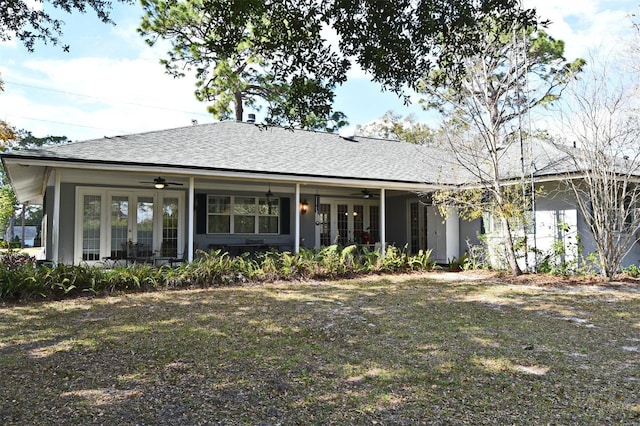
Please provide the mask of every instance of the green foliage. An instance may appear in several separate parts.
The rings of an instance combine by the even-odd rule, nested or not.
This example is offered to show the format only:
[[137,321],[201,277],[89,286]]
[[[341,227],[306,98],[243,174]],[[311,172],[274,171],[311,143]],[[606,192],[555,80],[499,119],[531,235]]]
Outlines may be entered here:
[[372,273],[391,273],[432,270],[434,266],[430,251],[421,251],[415,255],[410,255],[396,247],[388,246],[384,257],[378,252],[352,245],[347,247],[332,245],[317,251],[303,249],[297,254],[286,252],[266,252],[254,256],[247,254],[234,257],[220,250],[208,252],[198,252],[199,257],[192,262],[183,264],[176,268],[165,266],[160,268],[148,265],[137,264],[107,269],[99,266],[77,265],[73,266],[60,264],[54,267],[36,264],[33,258],[11,251],[0,256],[0,300],[15,300],[39,298],[58,298],[82,295],[101,295],[124,291],[151,291],[167,288],[206,287],[235,285],[253,282],[267,282],[282,280],[327,279],[349,277]]
[[623,267],[622,270],[623,273],[628,275],[634,278],[636,278],[640,277],[640,266],[631,264],[627,267]]
[[[55,17],[56,13],[51,13],[53,8],[69,13],[76,11],[84,13],[91,8],[103,23],[111,23],[110,14],[112,5],[111,1],[103,0],[47,0],[32,2],[21,0],[9,0],[3,2],[0,12],[0,41],[7,41],[16,38],[22,42],[29,52],[33,52],[36,41],[40,41],[45,44],[57,45],[62,32],[63,20]],[[118,0],[123,3],[132,3],[132,0]],[[67,52],[70,46],[66,45],[62,48]],[[46,6],[42,7],[44,2]]]
[[[9,124],[3,120],[0,120],[0,152],[5,150],[11,145],[11,141],[15,139],[15,129]],[[0,78],[0,92],[4,91],[4,83]],[[1,33],[0,35],[0,41],[1,39]]]
[[[592,275],[596,272],[594,266],[597,265],[597,256],[592,253],[585,256],[584,249],[581,239],[578,234],[576,243],[566,246],[564,241],[559,239],[555,240],[550,250],[545,253],[537,253],[537,257],[542,259],[538,261],[536,268],[538,272],[564,276],[571,275]],[[561,231],[566,232],[570,231],[570,226],[565,223],[559,223],[558,227]]]
[[402,141],[417,144],[433,144],[434,132],[427,124],[417,122],[415,116],[411,114],[403,118],[402,115],[394,113],[393,111],[389,110],[379,119],[372,123],[362,126],[360,125],[356,126],[356,131],[363,136],[372,137]]
[[175,76],[183,76],[185,67],[196,72],[196,97],[202,101],[212,102],[207,109],[217,118],[227,118],[235,113],[236,120],[242,121],[244,106],[256,108],[267,105],[266,123],[317,129],[343,125],[345,116],[337,116],[332,112],[333,88],[346,80],[346,71],[349,64],[325,44],[321,32],[323,28],[321,5],[315,2],[249,1],[213,0],[209,1],[143,0],[142,5],[145,11],[139,31],[151,46],[160,38],[170,41],[172,47],[163,63],[168,73]]
[[242,120],[244,105],[257,109],[267,104],[266,124],[332,129],[341,121],[331,118],[334,87],[346,81],[348,69],[356,63],[385,88],[401,94],[407,87],[415,90],[419,78],[431,69],[434,62],[461,70],[460,62],[453,62],[454,52],[475,50],[479,35],[485,30],[476,24],[481,16],[492,15],[497,25],[515,21],[530,24],[536,21],[534,11],[521,9],[516,0],[502,0],[480,3],[470,0],[435,0],[383,2],[376,0],[343,1],[339,0],[322,1],[246,0],[142,0],[144,13],[139,31],[152,46],[159,39],[168,40],[172,46],[163,62],[168,73],[178,77],[185,76],[185,69],[195,71],[197,82],[196,97],[211,103],[208,110],[218,118],[229,118],[235,105],[235,120]]
[[12,187],[8,184],[3,184],[5,185],[0,186],[0,229],[4,229],[6,225],[9,220],[15,213],[17,206],[17,199]]

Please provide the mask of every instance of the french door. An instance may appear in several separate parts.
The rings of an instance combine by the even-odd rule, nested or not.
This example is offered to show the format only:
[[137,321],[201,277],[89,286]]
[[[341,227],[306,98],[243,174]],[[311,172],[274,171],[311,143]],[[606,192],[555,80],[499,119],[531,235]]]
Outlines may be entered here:
[[106,258],[119,259],[126,258],[129,245],[135,243],[137,255],[143,257],[160,256],[175,257],[183,254],[184,224],[183,212],[184,193],[176,191],[125,191],[91,188],[78,188],[76,192],[76,238],[74,259],[84,262],[96,262]]
[[347,245],[352,244],[373,244],[379,240],[379,207],[378,203],[343,200],[326,200],[327,202],[320,204],[316,215],[316,245],[325,246],[333,244]]

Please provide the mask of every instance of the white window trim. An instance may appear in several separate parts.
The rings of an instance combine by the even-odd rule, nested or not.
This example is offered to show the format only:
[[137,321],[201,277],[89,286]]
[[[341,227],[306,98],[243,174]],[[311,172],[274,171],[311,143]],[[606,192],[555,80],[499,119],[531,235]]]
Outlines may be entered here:
[[[260,215],[259,212],[259,203],[261,199],[267,199],[263,196],[245,195],[211,194],[207,194],[206,211],[206,231],[207,235],[227,235],[252,236],[261,235],[272,236],[281,234],[281,224],[280,222],[282,214],[280,202],[280,198],[275,196],[272,200],[272,203],[278,204],[278,216]],[[256,208],[254,229],[254,233],[235,232],[233,219],[235,215],[233,212],[235,202],[235,198],[253,198]],[[230,211],[228,215],[230,220],[229,232],[209,232],[209,215],[222,216],[227,216],[226,214],[212,213],[208,212],[210,198],[230,198]],[[277,217],[277,224],[278,230],[274,233],[259,233],[259,217]],[[243,216],[251,216],[249,215],[240,215]]]

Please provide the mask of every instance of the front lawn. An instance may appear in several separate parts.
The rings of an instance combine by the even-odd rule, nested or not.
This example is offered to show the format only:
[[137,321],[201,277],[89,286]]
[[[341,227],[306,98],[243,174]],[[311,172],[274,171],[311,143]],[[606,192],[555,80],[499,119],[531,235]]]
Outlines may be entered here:
[[152,425],[245,424],[259,425],[351,424],[640,424],[640,292],[637,287],[613,286],[538,287],[502,284],[488,280],[438,280],[444,273],[313,283],[290,283],[161,292],[0,306],[0,424]]

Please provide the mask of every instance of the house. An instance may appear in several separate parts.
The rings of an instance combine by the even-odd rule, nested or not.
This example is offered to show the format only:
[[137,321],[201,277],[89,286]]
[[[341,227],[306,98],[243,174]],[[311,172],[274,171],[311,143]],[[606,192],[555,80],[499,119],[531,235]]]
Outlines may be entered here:
[[[24,226],[24,247],[34,247],[37,235],[37,226]],[[23,233],[22,226],[14,226],[13,231],[13,235],[21,240]]]
[[[161,259],[181,257],[192,261],[197,249],[222,248],[239,251],[270,247],[297,252],[302,247],[319,247],[335,243],[367,245],[373,249],[392,244],[411,250],[431,249],[434,260],[444,263],[461,256],[467,248],[467,242],[477,243],[479,233],[490,230],[490,222],[460,220],[454,212],[445,219],[421,196],[437,189],[473,183],[473,176],[458,165],[451,156],[439,148],[378,139],[269,127],[244,122],[220,122],[165,130],[70,143],[31,150],[4,152],[1,159],[20,203],[43,204],[45,216],[42,236],[47,258],[64,264],[93,263],[125,257],[132,244],[146,256]],[[580,233],[580,221],[571,202],[556,196],[536,202],[536,229],[533,239],[542,246],[558,238],[558,220],[570,221]],[[561,151],[540,148],[536,156],[534,176],[537,184],[554,184],[563,170],[557,166]],[[520,153],[513,152],[514,163],[504,165],[507,179],[521,178]]]
[[336,134],[302,131],[238,122],[220,122],[166,130],[77,142],[37,149],[2,153],[2,161],[19,201],[44,205],[45,218],[42,232],[47,258],[67,264],[98,263],[107,258],[123,257],[129,241],[156,257],[183,257],[192,260],[197,249],[248,247],[260,245],[295,251],[303,247],[319,247],[337,242],[346,244],[355,242],[380,247],[386,244],[407,245],[412,252],[424,247],[432,249],[436,260],[443,262],[461,255],[467,236],[475,236],[480,230],[479,223],[462,222],[455,217],[443,220],[432,207],[421,202],[416,192],[427,192],[458,180],[445,154],[436,149],[392,141],[360,137],[344,138]]

